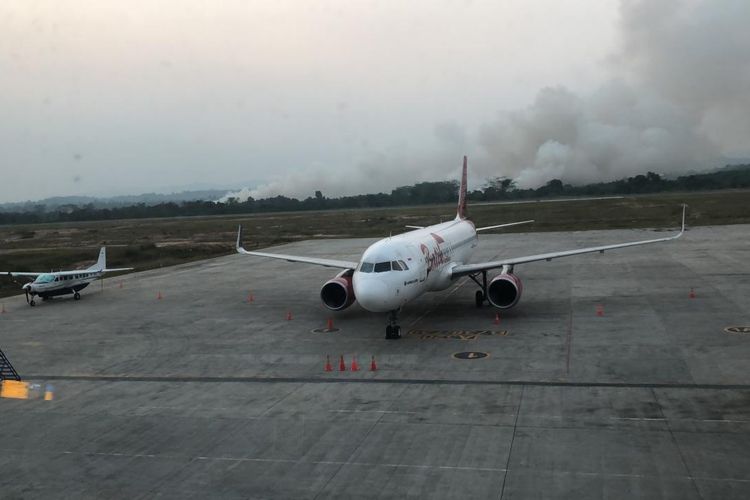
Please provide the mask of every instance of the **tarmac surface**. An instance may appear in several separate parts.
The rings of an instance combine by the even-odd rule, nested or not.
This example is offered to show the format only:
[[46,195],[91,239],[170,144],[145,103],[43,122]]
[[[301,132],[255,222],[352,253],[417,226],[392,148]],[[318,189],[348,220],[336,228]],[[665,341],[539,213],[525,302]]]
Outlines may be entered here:
[[[0,496],[4,498],[593,498],[750,499],[750,333],[742,333],[750,322],[750,225],[691,228],[680,241],[518,266],[516,272],[524,282],[524,296],[514,309],[504,312],[474,306],[474,283],[465,279],[444,292],[423,296],[401,312],[402,340],[384,340],[386,315],[369,313],[356,305],[335,315],[320,305],[319,289],[335,270],[237,255],[109,279],[83,290],[81,302],[66,296],[28,308],[22,296],[4,299],[6,313],[0,315],[0,347],[26,381],[53,385],[54,401],[0,399]],[[654,237],[665,233],[642,230],[483,235],[474,261]],[[372,240],[324,240],[285,245],[278,251],[355,260]],[[343,355],[348,371],[338,372],[339,356]],[[330,319],[338,331],[322,332]],[[355,354],[361,371],[349,370]],[[328,355],[334,371],[323,371]],[[459,351],[481,353],[454,358]],[[377,371],[368,370],[374,355]]]

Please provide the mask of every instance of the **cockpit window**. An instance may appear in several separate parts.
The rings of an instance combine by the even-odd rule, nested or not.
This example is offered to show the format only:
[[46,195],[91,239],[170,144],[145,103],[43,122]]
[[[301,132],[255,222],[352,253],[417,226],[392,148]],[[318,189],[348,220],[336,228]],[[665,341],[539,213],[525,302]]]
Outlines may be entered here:
[[35,282],[38,283],[47,283],[54,282],[55,278],[55,276],[51,274],[41,274],[36,278]]
[[402,260],[400,260],[398,261],[401,266],[402,271],[403,270],[407,270],[409,269],[405,262]]
[[400,262],[394,261],[391,262],[392,270],[397,271],[401,271],[403,270],[400,265],[399,263]]
[[360,272],[369,273],[373,272],[374,265],[375,264],[366,262],[362,262],[362,263],[359,270]]
[[375,264],[374,268],[374,272],[378,273],[381,272],[386,272],[391,270],[391,262],[380,262]]

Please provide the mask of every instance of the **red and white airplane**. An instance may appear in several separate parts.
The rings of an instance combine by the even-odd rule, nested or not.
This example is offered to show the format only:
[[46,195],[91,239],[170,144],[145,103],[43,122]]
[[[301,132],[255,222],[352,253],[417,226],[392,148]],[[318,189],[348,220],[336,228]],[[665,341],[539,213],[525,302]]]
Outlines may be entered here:
[[[683,234],[685,226],[685,205],[682,214],[682,227],[678,234],[668,237],[526,256],[479,263],[467,263],[478,244],[478,232],[532,222],[524,221],[478,228],[467,218],[466,205],[467,179],[467,160],[464,156],[457,214],[453,221],[425,227],[409,226],[415,230],[380,240],[367,248],[358,262],[251,251],[245,250],[242,245],[242,226],[239,227],[236,248],[238,253],[342,269],[340,273],[323,285],[320,294],[323,304],[332,311],[344,310],[356,301],[365,309],[372,312],[389,312],[386,339],[400,339],[400,328],[397,323],[398,313],[403,306],[426,292],[445,290],[461,277],[470,277],[481,289],[476,291],[476,304],[479,308],[487,301],[496,308],[506,309],[518,304],[522,290],[522,282],[513,270],[516,265],[588,253],[603,252],[608,250],[667,241],[678,238]],[[487,272],[499,268],[499,273],[488,283]]]

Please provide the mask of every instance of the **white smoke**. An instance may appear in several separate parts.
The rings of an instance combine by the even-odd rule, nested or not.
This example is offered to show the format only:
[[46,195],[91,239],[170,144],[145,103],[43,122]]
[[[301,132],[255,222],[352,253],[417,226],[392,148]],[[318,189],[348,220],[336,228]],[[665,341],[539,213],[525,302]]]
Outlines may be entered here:
[[450,122],[434,128],[439,147],[433,152],[414,155],[380,153],[340,173],[322,165],[285,176],[251,190],[244,190],[227,196],[263,198],[277,194],[311,196],[317,188],[334,195],[381,192],[413,181],[455,178],[461,154],[470,153],[473,179],[502,176],[513,177],[519,187],[536,187],[554,178],[573,184],[611,180],[649,171],[672,174],[717,166],[721,157],[750,153],[750,0],[621,0],[618,25],[619,45],[608,60],[611,76],[595,90],[582,94],[558,85],[541,89],[533,103],[521,109],[499,113],[493,121],[481,125],[475,135]]
[[478,140],[489,162],[500,174],[515,178],[519,187],[536,187],[555,177],[572,184],[616,179],[650,170],[663,173],[677,173],[714,166],[722,154],[747,151],[750,146],[750,49],[750,2],[743,0],[685,0],[667,1],[622,1],[620,25],[621,47],[611,58],[613,77],[589,95],[578,95],[563,87],[546,88],[540,91],[534,103],[522,110],[499,114],[496,120],[481,127]]

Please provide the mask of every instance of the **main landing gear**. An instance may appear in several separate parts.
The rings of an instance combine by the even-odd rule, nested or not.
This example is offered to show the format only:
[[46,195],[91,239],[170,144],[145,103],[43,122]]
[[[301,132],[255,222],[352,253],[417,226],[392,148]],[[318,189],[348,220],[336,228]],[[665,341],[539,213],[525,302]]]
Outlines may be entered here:
[[388,340],[397,339],[401,338],[401,334],[400,327],[397,323],[398,319],[398,310],[394,310],[389,312],[388,319],[388,324],[386,328],[386,339]]
[[477,277],[479,273],[473,275],[469,275],[469,278],[473,280],[481,289],[476,291],[475,298],[475,303],[477,308],[483,307],[484,303],[488,302],[487,295],[487,271],[481,271],[481,283]]
[[75,301],[76,300],[80,300],[81,297],[79,292],[75,292],[73,297]]

